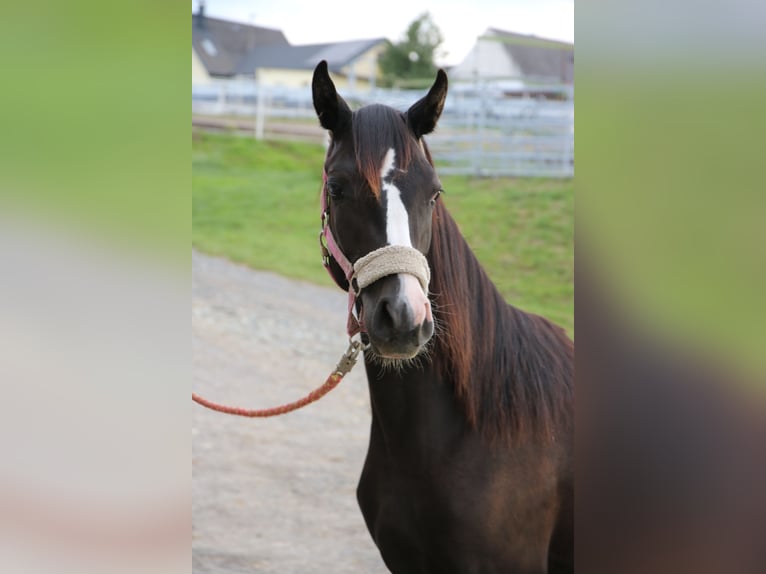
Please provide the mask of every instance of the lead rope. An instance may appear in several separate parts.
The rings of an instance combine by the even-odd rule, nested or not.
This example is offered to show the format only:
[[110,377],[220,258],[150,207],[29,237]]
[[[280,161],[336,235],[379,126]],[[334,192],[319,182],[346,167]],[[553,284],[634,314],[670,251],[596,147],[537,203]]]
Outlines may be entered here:
[[[303,398],[287,404],[276,407],[261,409],[247,409],[220,404],[208,400],[193,392],[191,400],[205,407],[218,412],[239,416],[254,418],[272,417],[288,413],[301,408],[318,400],[337,386],[340,382],[351,370],[356,363],[360,351],[370,348],[368,343],[353,340],[354,335],[363,331],[362,326],[353,314],[354,303],[357,295],[352,286],[353,267],[345,257],[335,243],[328,225],[329,212],[325,187],[327,173],[323,173],[323,187],[321,197],[321,212],[322,230],[320,234],[320,245],[325,266],[329,270],[329,259],[332,255],[344,269],[349,281],[349,293],[347,329],[349,336],[349,346],[334,369],[323,384]],[[330,249],[328,250],[322,240],[327,239]]]
[[299,400],[277,407],[261,409],[247,409],[219,404],[208,400],[192,392],[192,401],[212,410],[227,414],[253,418],[257,417],[262,418],[282,415],[301,408],[321,398],[337,386],[356,364],[359,352],[367,348],[359,341],[350,340],[348,347],[333,371],[328,377],[324,384]]

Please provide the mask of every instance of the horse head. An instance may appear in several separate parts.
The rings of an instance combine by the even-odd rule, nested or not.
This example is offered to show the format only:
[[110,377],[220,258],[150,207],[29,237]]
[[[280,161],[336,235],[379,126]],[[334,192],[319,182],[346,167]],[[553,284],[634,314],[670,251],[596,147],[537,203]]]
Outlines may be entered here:
[[[447,92],[447,75],[440,69],[428,94],[403,112],[376,103],[353,112],[338,92],[329,75],[326,62],[322,61],[315,69],[312,83],[313,103],[321,125],[330,132],[331,138],[324,165],[323,216],[341,255],[329,258],[329,268],[338,285],[358,291],[357,308],[372,351],[379,357],[397,360],[413,358],[422,351],[434,333],[434,321],[428,294],[430,271],[425,257],[430,249],[434,208],[441,192],[441,185],[422,137],[433,131],[442,111]],[[339,263],[344,257],[353,267]]]

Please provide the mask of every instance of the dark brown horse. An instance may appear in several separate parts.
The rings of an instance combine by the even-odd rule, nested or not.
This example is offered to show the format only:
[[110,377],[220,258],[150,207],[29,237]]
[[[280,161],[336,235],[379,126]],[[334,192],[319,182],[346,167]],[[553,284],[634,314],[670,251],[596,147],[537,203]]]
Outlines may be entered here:
[[447,93],[447,76],[441,69],[429,93],[404,113],[386,106],[371,105],[352,112],[331,81],[325,61],[313,72],[313,102],[322,126],[332,133],[325,162],[324,213],[338,249],[327,264],[339,286],[359,290],[356,276],[336,260],[345,257],[350,265],[386,246],[425,255],[431,282],[424,283],[416,271],[390,272],[362,288],[355,302],[368,348],[365,357],[372,410],[370,445],[356,495],[366,524],[388,568],[396,574],[573,572],[573,343],[557,325],[507,304],[484,272],[440,198],[442,188],[423,136],[435,130]]

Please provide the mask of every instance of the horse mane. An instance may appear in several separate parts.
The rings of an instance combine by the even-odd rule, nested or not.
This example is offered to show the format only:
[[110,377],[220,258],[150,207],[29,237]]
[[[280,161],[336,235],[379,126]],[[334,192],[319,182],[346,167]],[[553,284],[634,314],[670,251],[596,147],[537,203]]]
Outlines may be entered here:
[[542,317],[522,311],[506,303],[476,258],[443,204],[439,202],[435,209],[429,262],[432,274],[430,287],[434,297],[434,311],[439,327],[434,349],[444,358],[443,375],[452,381],[457,398],[462,403],[468,423],[490,438],[533,435],[546,440],[555,440],[555,429],[567,416],[567,404],[573,399],[573,344],[562,329]]
[[[431,269],[430,288],[437,328],[431,353],[443,357],[442,361],[432,360],[444,380],[453,385],[455,394],[471,427],[476,428],[490,440],[533,437],[549,443],[556,440],[556,429],[571,423],[570,404],[573,399],[573,368],[574,345],[562,328],[539,316],[525,312],[506,303],[469,247],[442,201],[438,201],[433,216],[431,249],[427,255]],[[380,197],[380,168],[387,150],[393,147],[397,153],[397,168],[405,170],[419,152],[402,113],[385,105],[373,104],[355,111],[352,123],[356,167],[376,197]],[[421,139],[426,161],[434,165],[428,146]]]
[[456,397],[463,407],[468,423],[491,440],[533,437],[548,443],[556,440],[556,429],[571,423],[569,406],[573,399],[574,345],[563,329],[540,316],[525,312],[508,304],[491,281],[468,245],[443,203],[439,201],[434,211],[431,248],[428,257],[432,275],[430,285],[436,322],[438,326],[434,350],[444,361],[432,361],[442,371],[441,375],[452,383]]

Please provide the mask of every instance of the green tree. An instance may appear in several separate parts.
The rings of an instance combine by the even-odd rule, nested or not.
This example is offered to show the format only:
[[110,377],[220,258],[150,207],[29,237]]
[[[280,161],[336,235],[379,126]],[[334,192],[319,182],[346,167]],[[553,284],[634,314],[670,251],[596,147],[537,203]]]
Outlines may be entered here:
[[396,85],[411,87],[427,86],[432,82],[436,71],[436,66],[434,62],[438,50],[444,40],[441,32],[432,19],[430,13],[425,12],[410,24],[401,40],[396,43],[389,43],[386,49],[381,55],[379,61],[384,83],[389,86]]

